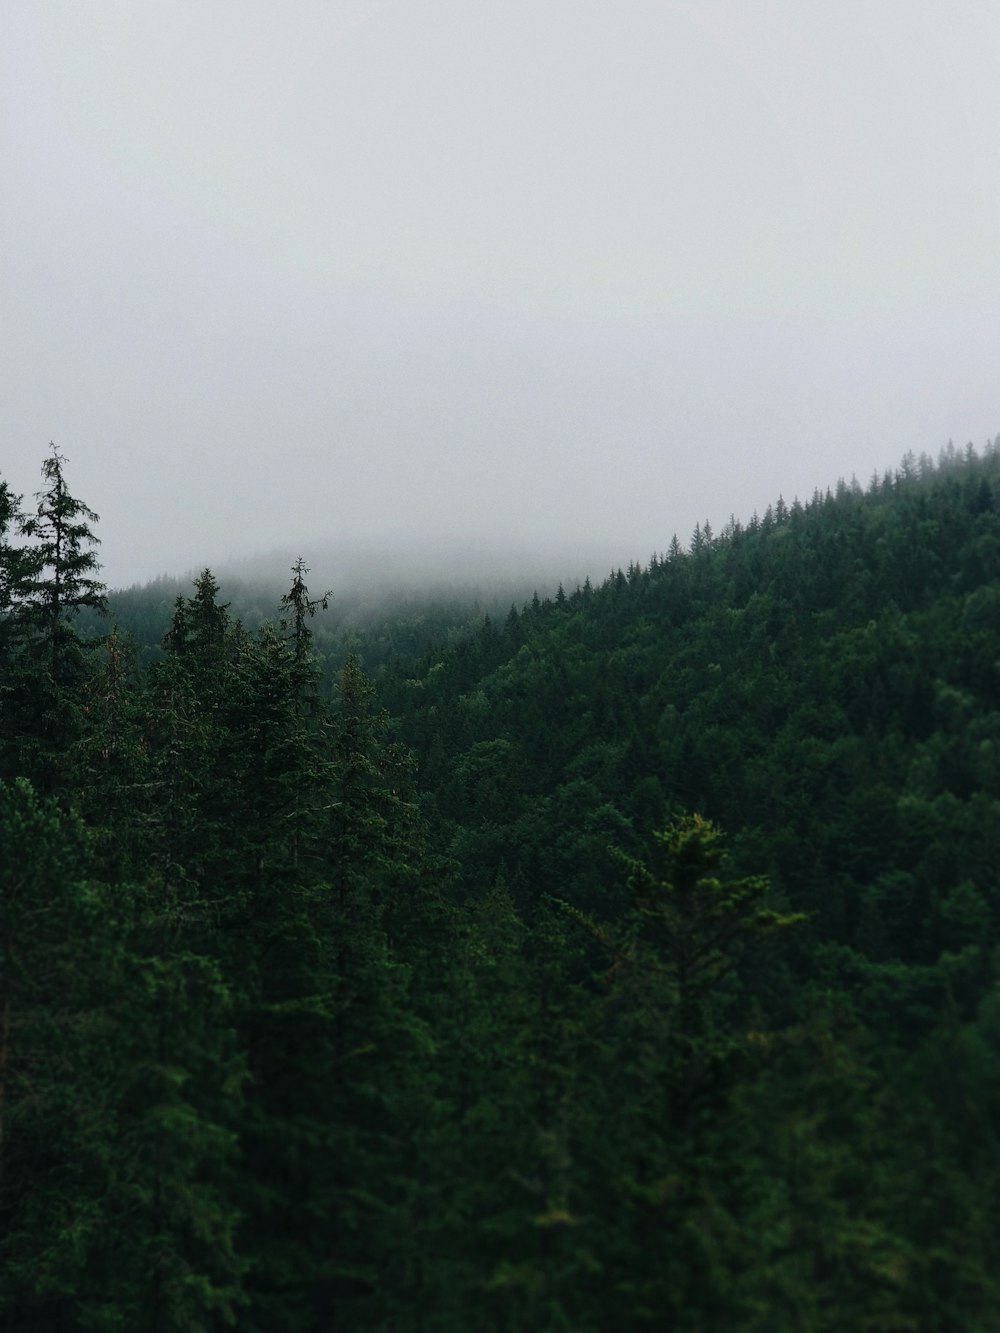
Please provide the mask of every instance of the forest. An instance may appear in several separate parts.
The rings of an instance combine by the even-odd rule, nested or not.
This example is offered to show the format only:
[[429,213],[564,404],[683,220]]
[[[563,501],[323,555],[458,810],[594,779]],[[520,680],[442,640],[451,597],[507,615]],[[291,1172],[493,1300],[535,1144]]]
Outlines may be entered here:
[[449,605],[336,629],[336,592],[310,590],[302,559],[273,607],[242,614],[206,568],[188,588],[108,594],[99,577],[97,514],[73,493],[66,458],[53,446],[32,502],[0,480],[0,1328],[7,1333],[328,1333],[620,1333],[632,1329],[781,1333],[985,1333],[1000,1329],[1000,539],[1000,437],[985,446],[904,458],[898,467],[712,530],[708,522],[642,564],[487,615]]

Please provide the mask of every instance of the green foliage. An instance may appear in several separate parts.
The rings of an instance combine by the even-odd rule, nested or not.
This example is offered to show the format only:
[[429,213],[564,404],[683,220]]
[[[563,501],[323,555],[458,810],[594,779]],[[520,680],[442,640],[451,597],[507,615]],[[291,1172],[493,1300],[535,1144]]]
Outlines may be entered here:
[[[64,769],[74,743],[86,731],[82,697],[89,669],[87,645],[72,623],[82,609],[100,614],[105,608],[103,586],[95,576],[99,564],[91,547],[97,542],[90,526],[98,516],[69,492],[64,470],[66,461],[54,445],[42,468],[45,487],[37,496],[36,514],[26,517],[5,485],[0,496],[0,614],[4,623],[0,638],[5,678],[1,695],[5,724],[0,742],[0,774],[30,777],[45,790],[66,789],[74,777]],[[16,545],[8,544],[6,533],[12,530],[21,540]]]
[[120,629],[99,637],[92,512],[67,491],[62,455],[52,451],[33,518],[0,481],[0,1327],[22,1330],[356,1330],[857,1329],[983,1333],[997,1318],[1000,1081],[1000,687],[995,624],[1000,601],[1000,453],[914,460],[863,490],[854,482],[715,533],[706,522],[682,549],[460,632],[457,620],[408,618],[350,638],[381,670],[373,681],[346,642],[316,633],[302,559],[271,624],[226,602],[210,570],[171,605],[164,586],[142,613],[138,648]]
[[676,996],[682,1023],[692,1024],[708,996],[717,991],[738,960],[738,951],[750,933],[755,939],[806,920],[803,914],[782,914],[762,905],[768,882],[764,876],[754,876],[723,882],[716,875],[724,858],[721,829],[697,815],[677,819],[667,830],[653,833],[657,864],[655,869],[619,852],[616,858],[627,874],[635,912],[635,936],[616,949],[616,966],[643,947],[652,953],[666,989]]

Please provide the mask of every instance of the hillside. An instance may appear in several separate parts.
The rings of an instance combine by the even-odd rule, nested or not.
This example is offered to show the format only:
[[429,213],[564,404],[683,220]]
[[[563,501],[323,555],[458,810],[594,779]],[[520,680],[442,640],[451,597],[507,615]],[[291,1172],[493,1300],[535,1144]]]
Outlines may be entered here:
[[33,513],[0,483],[0,1328],[82,1330],[487,1330],[904,1330],[999,1330],[1000,1060],[1000,442],[827,492],[671,546],[651,562],[477,623],[357,626],[332,648],[316,633],[320,600],[299,571],[268,621],[243,623],[208,570],[169,609],[158,660],[146,661],[124,634],[80,632],[102,609],[91,511],[73,496],[55,450]]
[[429,653],[411,675],[390,670],[382,683],[383,696],[420,761],[420,777],[441,828],[475,893],[483,894],[500,868],[517,879],[526,902],[557,889],[582,899],[596,871],[593,849],[613,837],[635,838],[673,814],[697,809],[729,830],[738,863],[768,872],[784,900],[811,914],[815,931],[830,939],[919,957],[932,947],[935,928],[924,914],[970,878],[984,886],[998,860],[990,838],[1000,796],[1000,457],[992,451],[982,460],[955,454],[874,480],[866,492],[847,484],[790,507],[781,502],[745,526],[734,522],[719,536],[698,530],[689,548],[619,573],[601,586],[532,605],[450,649]]

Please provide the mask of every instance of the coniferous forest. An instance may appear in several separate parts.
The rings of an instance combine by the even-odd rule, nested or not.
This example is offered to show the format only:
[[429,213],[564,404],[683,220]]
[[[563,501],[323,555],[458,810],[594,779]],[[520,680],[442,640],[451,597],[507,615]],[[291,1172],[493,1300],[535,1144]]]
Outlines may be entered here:
[[708,523],[642,565],[457,629],[452,616],[415,634],[374,625],[342,641],[322,630],[329,593],[309,589],[303,560],[262,626],[243,621],[207,569],[169,609],[155,654],[108,605],[97,558],[98,516],[74,494],[66,460],[53,448],[31,502],[0,481],[0,1328],[18,1333],[301,1333],[499,1333],[682,1330],[988,1333],[1000,1326],[1000,498],[1000,444],[902,460],[899,468],[713,531]]

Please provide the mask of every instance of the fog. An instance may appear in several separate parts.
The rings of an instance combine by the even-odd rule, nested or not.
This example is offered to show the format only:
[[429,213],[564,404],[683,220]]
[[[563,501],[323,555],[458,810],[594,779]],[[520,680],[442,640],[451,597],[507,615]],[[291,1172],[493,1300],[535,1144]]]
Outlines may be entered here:
[[[427,612],[430,608],[474,609],[492,616],[505,615],[512,605],[519,609],[534,597],[552,597],[560,585],[569,593],[589,579],[597,583],[619,568],[620,542],[575,544],[542,538],[519,545],[511,538],[493,543],[483,539],[463,541],[446,534],[437,541],[404,538],[375,541],[363,536],[316,542],[309,550],[307,581],[311,598],[332,592],[332,621],[351,625],[398,614]],[[298,555],[290,546],[219,562],[213,569],[224,597],[233,596],[238,608],[249,598],[263,618],[275,618],[280,599],[291,583],[291,568]],[[171,598],[181,591],[188,596],[196,570],[177,586],[171,579]]]
[[321,0],[138,4],[131,0],[42,0],[3,6],[0,63],[1,475],[29,496],[50,439],[67,454],[71,488],[99,512],[105,575],[113,586],[279,550],[305,554],[326,586],[351,563],[380,562],[402,580],[432,566],[543,571],[568,581],[647,557],[708,518],[713,526],[855,474],[863,481],[903,456],[1000,432],[1000,137],[1000,9],[990,1],[887,0],[831,6],[811,0],[633,0],[614,6],[590,0]]

